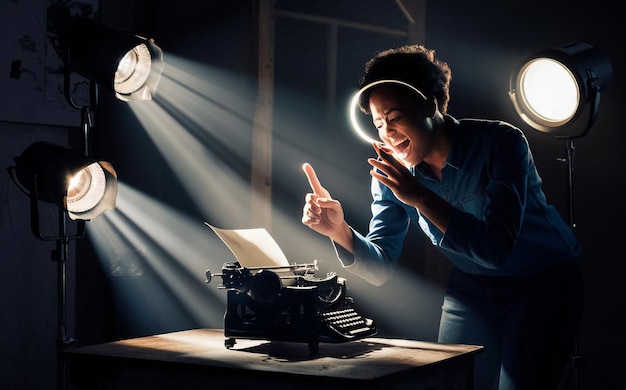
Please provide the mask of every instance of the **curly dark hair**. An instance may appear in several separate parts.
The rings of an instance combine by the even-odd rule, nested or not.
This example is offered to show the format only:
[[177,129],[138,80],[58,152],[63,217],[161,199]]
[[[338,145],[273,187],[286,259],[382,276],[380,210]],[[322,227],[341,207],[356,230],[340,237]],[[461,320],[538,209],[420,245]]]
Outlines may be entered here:
[[[451,70],[448,64],[435,58],[435,50],[431,50],[421,45],[408,45],[379,52],[365,64],[365,69],[359,80],[359,89],[378,80],[392,79],[405,82],[418,89],[426,96],[434,96],[437,100],[440,112],[446,114],[450,97],[449,92],[451,77]],[[360,96],[359,103],[360,109],[365,113],[369,114],[369,98],[372,90],[367,90]]]

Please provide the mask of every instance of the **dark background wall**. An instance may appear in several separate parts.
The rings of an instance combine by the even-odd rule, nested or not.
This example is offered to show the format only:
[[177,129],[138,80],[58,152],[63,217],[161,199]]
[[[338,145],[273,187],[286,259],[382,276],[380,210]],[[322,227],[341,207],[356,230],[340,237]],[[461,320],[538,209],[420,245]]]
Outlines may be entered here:
[[[502,118],[519,126],[528,137],[549,199],[567,217],[567,168],[556,159],[564,156],[565,142],[529,128],[517,116],[507,95],[511,71],[527,56],[539,50],[571,42],[585,42],[603,49],[613,62],[614,78],[602,97],[598,118],[588,135],[576,141],[575,172],[575,217],[584,251],[582,260],[586,284],[586,308],[580,336],[580,350],[588,365],[580,371],[584,389],[624,388],[622,377],[626,299],[620,283],[625,268],[620,244],[626,215],[621,200],[626,194],[621,156],[626,135],[621,131],[619,90],[624,84],[624,47],[620,16],[609,1],[455,1],[426,3],[425,43],[453,67],[450,113],[456,117]],[[364,233],[369,216],[369,177],[366,159],[373,152],[353,136],[344,117],[344,108],[365,61],[378,50],[405,43],[407,38],[340,26],[337,31],[336,85],[333,94],[328,92],[329,25],[277,16],[275,36],[275,92],[272,193],[274,216],[270,231],[290,259],[322,259],[322,268],[346,276],[355,299],[378,323],[383,336],[434,340],[448,264],[414,231],[406,247],[425,256],[404,256],[399,275],[384,287],[372,287],[339,269],[327,242],[299,224],[302,198],[309,188],[299,168],[303,161],[312,162],[324,184],[344,205],[350,223]],[[0,346],[0,389],[48,389],[55,380],[56,293],[56,263],[49,259],[56,243],[37,240],[30,232],[28,199],[5,174],[0,180],[0,243],[3,251],[0,278]],[[115,278],[99,256],[91,239],[72,241],[68,272],[68,333],[86,344],[195,327],[220,327],[224,301],[203,283],[203,268],[194,268],[184,281],[201,297],[192,303],[207,315],[199,318],[186,311],[190,301],[177,295],[166,279],[148,266],[140,278]],[[247,119],[235,129],[224,128],[224,132],[239,131],[244,135],[228,146],[245,157],[252,148],[251,139],[257,66],[257,2],[192,1],[106,1],[100,3],[100,16],[104,21],[154,38],[167,55],[183,58],[224,71],[238,81],[227,84],[231,92],[252,97],[238,108]],[[114,164],[122,182],[194,221],[221,221],[224,228],[248,228],[247,203],[236,210],[225,208],[208,195],[201,203],[186,191],[181,178],[127,106],[103,90],[98,113],[94,149]],[[395,1],[346,1],[276,2],[276,9],[402,30],[410,26]],[[46,140],[77,145],[79,113],[68,124],[46,123],[45,115],[40,118],[0,119],[0,161],[8,168],[19,153],[34,141]],[[226,152],[205,140],[197,141],[224,165],[205,167],[216,172],[228,168],[249,180],[249,158],[229,159]],[[179,249],[167,256],[171,265],[190,257],[194,243],[182,239]],[[217,244],[203,254],[207,264],[221,264],[229,253]],[[168,219],[157,224],[168,233],[164,241],[178,242],[181,234]],[[7,77],[14,50],[2,50],[0,78]],[[207,192],[219,190],[225,183],[206,182]],[[42,218],[55,221],[55,211],[46,209]],[[38,3],[31,12],[45,13],[46,4]],[[8,90],[2,91],[3,102],[12,101]],[[16,11],[6,2],[2,14]],[[9,25],[21,23],[19,18],[8,18]],[[329,95],[337,104],[328,106]],[[0,41],[13,47],[13,40]],[[207,233],[207,241],[217,241]],[[106,212],[115,217],[120,211]]]

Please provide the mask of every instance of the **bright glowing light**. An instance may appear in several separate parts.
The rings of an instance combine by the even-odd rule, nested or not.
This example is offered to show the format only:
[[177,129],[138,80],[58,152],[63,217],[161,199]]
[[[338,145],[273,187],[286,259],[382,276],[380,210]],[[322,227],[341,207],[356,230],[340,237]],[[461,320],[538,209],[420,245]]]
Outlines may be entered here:
[[76,199],[83,198],[84,194],[88,192],[91,182],[91,176],[87,167],[82,169],[72,177],[70,178],[69,183],[67,190],[67,199]]
[[559,62],[548,58],[540,58],[530,62],[520,71],[520,94],[529,108],[537,116],[549,122],[559,123],[568,121],[574,116],[579,104],[579,96],[578,83],[570,70]]
[[357,118],[357,111],[359,111],[359,104],[358,104],[362,91],[358,91],[353,97],[350,104],[349,111],[350,119],[352,127],[359,137],[367,143],[371,144],[377,141],[373,138],[369,136],[365,130],[361,127]]
[[408,88],[416,92],[423,100],[427,100],[424,94],[416,88],[405,82],[397,80],[388,79],[386,80],[381,80],[370,83],[366,85],[356,92],[352,98],[349,105],[349,113],[351,124],[353,129],[361,139],[370,144],[380,141],[369,136],[367,131],[364,130],[359,123],[357,116],[360,112],[359,101],[363,93],[373,87],[382,84],[397,84]]
[[152,60],[149,50],[145,44],[141,44],[136,46],[131,50],[127,52],[120,62],[115,73],[114,82],[114,88],[116,92],[125,95],[131,94],[143,87],[150,75]]
[[106,186],[106,180],[104,171],[98,163],[95,162],[82,169],[70,179],[67,194],[66,203],[68,211],[74,213],[81,213],[93,209],[102,199],[104,195]]
[[[221,328],[224,311],[226,294],[217,288],[217,282],[207,285],[204,281],[204,270],[220,271],[224,261],[232,260],[232,255],[202,222],[194,220],[120,182],[118,196],[118,206],[114,212],[105,214],[88,225],[89,237],[93,242],[104,269],[109,271],[109,277],[120,279],[143,279],[146,283],[129,284],[125,286],[129,291],[117,291],[127,307],[123,310],[132,313],[131,321],[144,322],[148,318],[141,318],[141,312],[148,316],[163,316],[162,321],[167,322],[169,317],[178,310],[183,310],[201,326]],[[170,292],[180,307],[169,307],[153,297]],[[142,291],[145,297],[137,297],[137,291],[130,291],[140,285],[146,289]],[[164,292],[156,281],[164,283],[169,291]],[[155,274],[156,278],[148,277]]]
[[[509,97],[522,120],[537,130],[548,133],[560,138],[575,138],[583,136],[589,131],[597,116],[601,94],[612,78],[613,68],[609,58],[599,49],[584,43],[570,43],[557,47],[543,50],[527,58],[518,69],[514,70],[510,77]],[[587,115],[586,119],[580,118]]]
[[[163,155],[166,160],[175,171],[191,197],[199,207],[209,213],[214,212],[216,205],[223,210],[231,210],[228,216],[224,215],[225,224],[247,223],[248,217],[247,208],[249,201],[250,193],[247,181],[230,168],[218,155],[208,154],[205,145],[201,142],[180,123],[159,105],[139,105],[130,105],[133,111]],[[237,144],[226,144],[222,146],[226,151]],[[160,87],[167,91],[167,83],[165,79]],[[230,156],[236,156],[238,152],[235,148]],[[184,95],[180,95],[181,100],[185,100]],[[208,110],[202,110],[199,114]]]

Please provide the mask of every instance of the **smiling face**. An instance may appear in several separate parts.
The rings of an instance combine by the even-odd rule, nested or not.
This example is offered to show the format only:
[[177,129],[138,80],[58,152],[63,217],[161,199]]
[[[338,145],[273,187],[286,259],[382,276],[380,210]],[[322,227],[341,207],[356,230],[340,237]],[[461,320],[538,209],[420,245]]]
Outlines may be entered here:
[[390,85],[382,85],[371,92],[369,103],[373,122],[378,131],[379,138],[392,151],[394,156],[408,167],[418,165],[429,155],[433,142],[433,132],[432,123],[427,113],[428,105],[415,94],[411,95],[403,92],[402,87]]

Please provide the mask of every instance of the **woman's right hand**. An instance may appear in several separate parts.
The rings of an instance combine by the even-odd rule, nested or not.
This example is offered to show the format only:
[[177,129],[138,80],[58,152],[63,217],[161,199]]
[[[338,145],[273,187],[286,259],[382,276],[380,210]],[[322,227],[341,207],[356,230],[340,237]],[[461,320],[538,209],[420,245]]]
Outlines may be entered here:
[[313,193],[307,193],[305,197],[305,203],[303,208],[302,223],[308,226],[315,231],[332,239],[341,243],[341,237],[345,235],[345,229],[347,225],[344,220],[344,213],[341,204],[336,200],[332,199],[331,195],[321,184],[313,168],[309,163],[305,163],[302,167],[312,189]]

